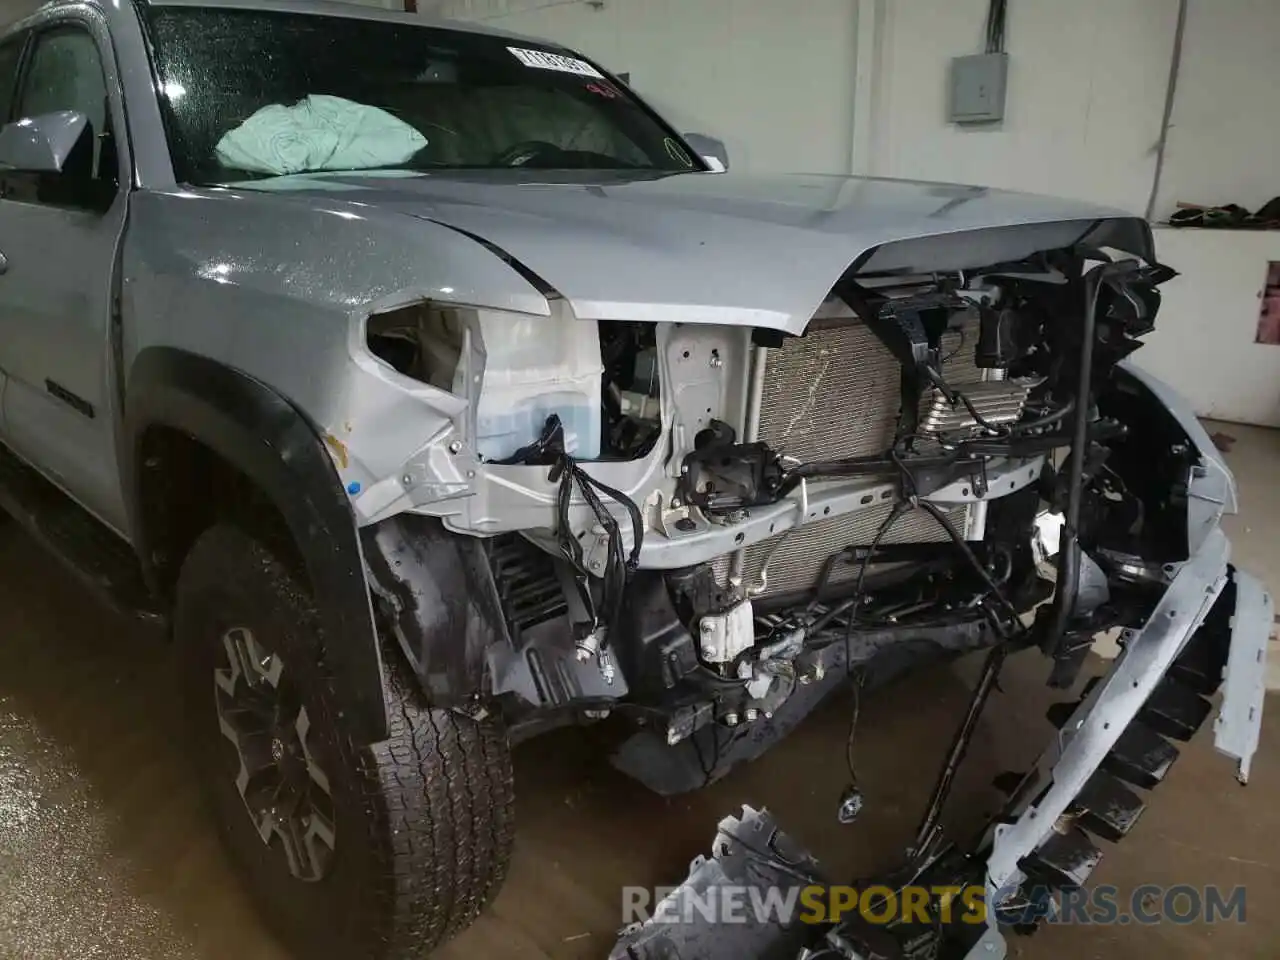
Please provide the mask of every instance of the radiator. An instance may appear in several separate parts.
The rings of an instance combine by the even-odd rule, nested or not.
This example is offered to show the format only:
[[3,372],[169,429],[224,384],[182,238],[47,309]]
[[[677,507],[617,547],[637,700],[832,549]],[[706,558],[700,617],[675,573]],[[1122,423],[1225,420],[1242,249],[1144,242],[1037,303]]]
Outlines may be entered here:
[[[842,306],[827,303],[802,337],[790,338],[768,356],[758,438],[780,453],[804,461],[848,458],[885,453],[893,441],[900,409],[900,364],[874,334]],[[756,585],[762,565],[769,559],[766,596],[812,588],[827,557],[849,545],[869,545],[893,505],[883,502],[859,511],[812,523],[745,548],[744,581]],[[953,386],[979,385],[983,378],[973,359],[978,334],[976,322],[960,330],[948,332],[941,343],[944,375]],[[934,542],[948,539],[938,522],[922,512],[911,512],[898,520],[883,543]],[[841,563],[831,570],[830,585],[857,579],[857,566]],[[731,557],[725,555],[712,563],[719,582],[727,582]],[[963,531],[968,507],[957,507],[949,517]],[[922,400],[922,418],[937,406],[931,394]]]

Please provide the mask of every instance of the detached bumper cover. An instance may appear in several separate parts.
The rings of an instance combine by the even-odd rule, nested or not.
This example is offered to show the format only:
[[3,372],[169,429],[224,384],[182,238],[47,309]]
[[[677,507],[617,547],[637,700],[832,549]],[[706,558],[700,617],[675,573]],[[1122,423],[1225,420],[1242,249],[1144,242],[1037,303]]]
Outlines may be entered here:
[[[1259,742],[1264,696],[1267,646],[1275,604],[1255,578],[1229,566],[1230,543],[1220,528],[1212,529],[1194,556],[1181,566],[1145,626],[1128,632],[1122,653],[1074,711],[1018,793],[1028,799],[991,829],[985,847],[985,881],[991,921],[1029,878],[1043,883],[1047,864],[1061,884],[1083,883],[1101,855],[1076,820],[1089,803],[1087,786],[1108,771],[1123,780],[1150,787],[1161,779],[1178,751],[1165,737],[1186,740],[1210,711],[1204,696],[1223,686],[1223,699],[1215,724],[1215,748],[1239,763],[1238,778],[1244,783]],[[744,826],[781,835],[772,820],[747,809],[743,821],[726,820],[712,861],[696,860],[691,878],[672,897],[705,896],[708,885],[732,884],[794,886],[796,874],[784,879],[761,867],[777,867],[780,858],[724,841]],[[717,926],[696,920],[677,929],[657,919],[626,932],[610,956],[616,960],[719,960]],[[799,930],[778,925],[758,924],[732,931],[732,954],[745,960],[804,957],[803,951],[793,952]],[[966,955],[969,960],[1001,960],[1007,952],[1000,930],[991,925]],[[842,957],[839,934],[817,927],[807,930],[810,948],[826,949],[822,956]],[[810,856],[792,849],[783,862],[815,881],[817,868]],[[732,848],[737,854],[728,861],[758,860],[746,882],[742,870],[719,869]],[[982,883],[983,853],[974,858],[974,882]]]
[[1252,758],[1258,747],[1265,696],[1266,658],[1270,633],[1274,622],[1274,601],[1256,578],[1237,569],[1234,573],[1236,600],[1230,649],[1225,675],[1223,702],[1214,726],[1215,735],[1214,744],[1218,751],[1239,761],[1237,777],[1242,784],[1247,783]]
[[[1023,794],[1038,798],[1021,809],[1014,820],[994,827],[987,877],[989,903],[998,904],[1012,893],[1027,876],[1024,866],[1058,833],[1062,820],[1094,774],[1115,755],[1123,737],[1148,734],[1148,719],[1156,709],[1154,696],[1182,653],[1198,630],[1206,629],[1205,645],[1229,644],[1229,650],[1208,652],[1209,663],[1226,661],[1225,676],[1208,677],[1210,690],[1223,677],[1227,688],[1218,723],[1217,748],[1239,760],[1245,774],[1259,739],[1266,640],[1270,627],[1270,602],[1252,577],[1229,568],[1230,543],[1220,528],[1209,533],[1199,551],[1181,566],[1143,628],[1128,632],[1123,652],[1063,726],[1062,731],[1036,765],[1034,785]],[[1160,714],[1176,730],[1177,720]]]

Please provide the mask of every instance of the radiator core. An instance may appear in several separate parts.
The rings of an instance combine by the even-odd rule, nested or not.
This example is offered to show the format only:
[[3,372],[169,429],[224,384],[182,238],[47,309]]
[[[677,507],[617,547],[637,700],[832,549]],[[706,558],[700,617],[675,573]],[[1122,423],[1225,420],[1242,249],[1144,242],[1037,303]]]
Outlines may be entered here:
[[[901,400],[901,366],[888,349],[859,319],[831,315],[848,309],[827,304],[802,337],[789,338],[768,356],[758,438],[779,453],[805,461],[839,459],[886,453],[895,437]],[[826,559],[849,545],[869,545],[892,506],[886,501],[849,514],[814,522],[745,548],[744,583],[756,585],[762,565],[768,560],[768,582],[765,596],[812,588]],[[973,361],[978,332],[976,324],[945,334],[941,344],[944,377],[954,386],[979,384],[984,377]],[[938,542],[948,538],[937,521],[918,510],[899,518],[883,543]],[[834,585],[856,579],[857,566],[840,563],[834,567],[828,584]],[[731,559],[726,555],[712,562],[718,581],[726,583]],[[959,506],[948,515],[964,531],[968,508]],[[926,397],[922,406],[933,404],[933,397]]]

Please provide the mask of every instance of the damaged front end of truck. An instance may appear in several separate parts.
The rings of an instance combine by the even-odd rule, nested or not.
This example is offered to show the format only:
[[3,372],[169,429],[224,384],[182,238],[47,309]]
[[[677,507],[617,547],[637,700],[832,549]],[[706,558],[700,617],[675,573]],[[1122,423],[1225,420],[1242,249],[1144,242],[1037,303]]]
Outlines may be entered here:
[[[986,666],[895,883],[962,876],[987,887],[991,926],[954,932],[934,923],[925,931],[939,949],[1002,956],[996,921],[1017,905],[1029,882],[1080,885],[1099,856],[1095,839],[1123,836],[1143,804],[1133,789],[1153,786],[1210,710],[1208,696],[1227,683],[1215,742],[1239,762],[1242,781],[1257,743],[1271,602],[1255,580],[1232,566],[1219,518],[1235,509],[1234,480],[1201,427],[1177,396],[1126,361],[1156,320],[1160,285],[1175,274],[1155,261],[1145,224],[1124,218],[987,228],[869,244],[804,315],[591,300],[496,241],[472,236],[518,271],[547,302],[535,315],[424,300],[373,313],[361,327],[370,367],[438,413],[428,441],[354,499],[375,606],[435,704],[476,712],[501,711],[515,739],[614,712],[635,723],[613,763],[653,789],[671,795],[710,783],[779,740],[839,686],[878,683],[925,659],[988,648]],[[1097,633],[1118,629],[1123,653],[1070,713],[1037,767],[1009,786],[1010,803],[977,846],[960,849],[942,835],[938,818],[983,706],[1009,653],[1035,647],[1052,660],[1051,686],[1072,687]],[[877,957],[863,931],[839,926],[798,931],[766,928],[745,956]],[[624,936],[615,957],[715,958],[715,930],[649,924]],[[899,956],[912,954],[922,931],[898,929]],[[696,869],[692,885],[706,884],[712,858]],[[778,831],[754,813],[753,830]]]

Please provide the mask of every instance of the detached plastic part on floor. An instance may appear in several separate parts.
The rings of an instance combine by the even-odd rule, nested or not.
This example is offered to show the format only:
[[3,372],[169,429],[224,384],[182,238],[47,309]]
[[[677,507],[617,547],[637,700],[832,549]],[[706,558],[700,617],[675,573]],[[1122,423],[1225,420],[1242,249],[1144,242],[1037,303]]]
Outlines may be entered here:
[[[695,859],[688,879],[644,922],[625,931],[609,956],[611,960],[941,960],[1001,960],[1007,952],[1001,925],[1012,924],[1025,932],[1038,894],[1084,886],[1102,854],[1097,840],[1119,841],[1132,829],[1149,798],[1136,791],[1157,787],[1179,753],[1173,741],[1190,739],[1213,710],[1208,696],[1225,687],[1215,725],[1215,748],[1239,762],[1237,777],[1244,783],[1259,739],[1264,696],[1267,642],[1275,605],[1256,579],[1229,566],[1230,544],[1220,529],[1211,530],[1192,557],[1173,571],[1163,596],[1140,628],[1125,631],[1122,653],[1076,704],[1055,712],[1060,729],[1034,767],[1011,788],[1009,804],[974,850],[942,846],[871,882],[897,890],[905,886],[984,885],[988,924],[942,923],[939,909],[930,924],[895,922],[873,926],[855,916],[834,925],[804,924],[797,910],[786,924],[773,917],[742,923],[708,923],[699,905],[725,903],[714,887],[747,888],[746,904],[785,901],[791,889],[826,883],[814,858],[791,840],[769,814],[744,807],[742,817],[722,820],[709,858]],[[858,843],[857,826],[850,827],[849,842]]]

